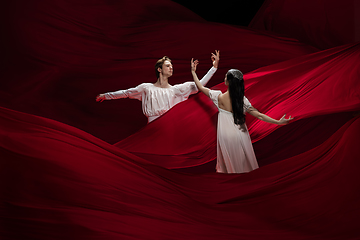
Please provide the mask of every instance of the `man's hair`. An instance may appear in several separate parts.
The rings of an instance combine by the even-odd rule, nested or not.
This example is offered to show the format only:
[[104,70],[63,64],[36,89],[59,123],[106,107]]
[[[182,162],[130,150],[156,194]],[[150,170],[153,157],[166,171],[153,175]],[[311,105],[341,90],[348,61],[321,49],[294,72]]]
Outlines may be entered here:
[[155,67],[155,71],[157,79],[158,79],[160,75],[160,71],[159,73],[158,68],[161,68],[162,70],[162,65],[163,65],[165,61],[169,61],[171,62],[170,58],[169,58],[166,56],[163,57],[156,62]]

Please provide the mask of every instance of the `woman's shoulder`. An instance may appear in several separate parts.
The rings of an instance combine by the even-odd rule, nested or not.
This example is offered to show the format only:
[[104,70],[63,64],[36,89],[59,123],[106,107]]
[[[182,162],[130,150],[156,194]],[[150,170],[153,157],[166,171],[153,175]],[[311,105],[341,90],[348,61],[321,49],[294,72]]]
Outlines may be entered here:
[[229,96],[228,92],[222,93],[220,90],[218,95],[219,103],[221,103],[225,101],[229,101],[230,100],[230,96]]
[[210,89],[209,92],[210,93],[214,95],[222,95],[223,94],[221,90],[214,90]]
[[210,99],[214,102],[216,106],[218,106],[218,102],[222,93],[220,90],[211,90],[211,88],[209,91],[209,95]]

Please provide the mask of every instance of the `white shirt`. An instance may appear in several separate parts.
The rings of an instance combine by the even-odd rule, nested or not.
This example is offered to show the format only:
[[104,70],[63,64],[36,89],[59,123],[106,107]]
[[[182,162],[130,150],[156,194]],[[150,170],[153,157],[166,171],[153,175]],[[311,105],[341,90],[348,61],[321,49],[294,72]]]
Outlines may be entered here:
[[[159,117],[166,112],[171,108],[177,104],[188,99],[189,95],[196,93],[198,90],[194,82],[184,82],[186,83],[178,84],[174,85],[168,88],[163,88],[157,87],[152,83],[145,83],[141,84],[134,88],[112,92],[105,93],[105,99],[107,100],[125,98],[137,99],[142,101],[142,108],[144,115],[148,117],[148,122],[152,121]],[[216,72],[217,68],[212,67],[207,73],[200,81],[203,86],[205,86],[211,78],[215,72]]]

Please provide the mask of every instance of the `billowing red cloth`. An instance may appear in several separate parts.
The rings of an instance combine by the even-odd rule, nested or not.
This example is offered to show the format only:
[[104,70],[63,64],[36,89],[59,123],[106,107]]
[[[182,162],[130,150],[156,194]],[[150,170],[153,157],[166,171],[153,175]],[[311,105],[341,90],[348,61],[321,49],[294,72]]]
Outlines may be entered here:
[[[274,162],[310,149],[322,142],[348,119],[353,116],[349,114],[343,112],[360,111],[360,84],[359,80],[360,74],[358,66],[360,59],[360,44],[352,44],[308,55],[259,69],[244,75],[245,83],[245,94],[255,108],[264,113],[276,119],[280,119],[285,114],[294,117],[294,123],[287,126],[281,127],[248,117],[247,125],[256,150],[260,156],[258,160],[261,166],[264,157],[264,162]],[[217,110],[211,101],[203,93],[198,96],[178,105],[172,110],[136,133],[116,144],[120,148],[135,154],[167,168],[180,168],[198,166],[216,159],[216,128]],[[274,133],[271,141],[260,141],[265,137],[278,129],[280,134]],[[225,84],[220,84],[215,88],[226,90]]]
[[[243,28],[208,22],[181,6],[169,0],[110,1],[53,0],[55,1],[39,0],[33,1],[15,0],[7,3],[8,7],[0,8],[0,12],[6,19],[0,23],[5,25],[3,35],[6,41],[3,45],[5,53],[2,58],[7,60],[1,72],[0,95],[1,106],[54,119],[82,129],[111,143],[117,142],[134,133],[148,122],[141,110],[141,101],[125,99],[97,103],[94,98],[101,93],[134,87],[144,82],[156,82],[154,66],[158,59],[167,54],[173,61],[174,74],[170,79],[171,84],[181,83],[192,80],[190,69],[190,58],[196,58],[200,60],[198,71],[199,76],[203,76],[211,66],[210,53],[217,49],[221,51],[220,69],[217,74],[223,76],[228,68],[241,68],[244,73],[264,66],[317,51],[317,49],[292,39],[279,37],[269,34],[264,34]],[[224,79],[217,78],[209,82],[208,86],[214,86]]]
[[277,239],[355,239],[358,235],[358,225],[360,193],[359,156],[358,138],[360,130],[360,117],[351,119],[340,129],[317,147],[291,158],[265,166],[246,174],[187,174],[174,172],[149,163],[76,128],[55,121],[0,108],[0,153],[1,157],[0,168],[0,233],[2,239]]
[[[292,39],[261,33],[248,29],[207,22],[174,2],[162,0],[154,1],[121,1],[43,0],[29,1],[15,0],[7,3],[0,9],[4,36],[0,89],[0,239],[262,239],[358,239],[359,204],[360,199],[359,148],[360,119],[356,116],[360,110],[359,63],[360,44],[347,45],[315,53],[316,49]],[[95,103],[95,96],[99,93],[132,87],[140,83],[154,81],[153,65],[158,58],[167,55],[173,60],[175,75],[170,80],[172,84],[190,80],[189,61],[191,57],[199,58],[198,76],[203,75],[211,65],[208,59],[214,49],[221,49],[220,68],[208,85],[225,91],[225,85],[221,83],[228,68],[238,68],[246,74],[246,94],[255,108],[277,119],[284,113],[296,117],[290,125],[279,127],[257,121],[248,115],[247,120],[260,168],[250,173],[229,175],[215,173],[217,110],[205,95],[196,94],[147,126],[139,101],[126,99]]]
[[[248,74],[247,92],[251,92],[263,87],[264,82],[276,88],[282,83],[283,93],[272,97],[269,103],[262,102],[271,106],[276,102],[287,103],[279,107],[269,107],[273,112],[286,110],[290,106],[300,114],[295,115],[299,120],[289,125],[276,129],[250,122],[250,130],[255,140],[270,148],[269,152],[285,154],[285,159],[262,167],[250,173],[229,175],[216,173],[198,174],[181,173],[163,168],[112,145],[76,128],[55,121],[2,108],[0,112],[0,153],[1,157],[0,178],[2,193],[0,201],[1,235],[5,239],[166,239],[355,239],[358,235],[358,228],[360,175],[358,174],[360,119],[347,112],[359,111],[360,104],[358,83],[359,75],[358,68],[350,72],[351,63],[348,59],[357,59],[359,55],[359,44],[311,55],[313,61],[304,57],[296,65],[296,59],[264,68]],[[162,117],[150,124],[138,133],[143,133],[166,120],[172,121],[162,126],[169,132],[162,132],[150,141],[163,140],[160,147],[182,148],[194,142],[196,137],[202,134],[204,124],[213,124],[213,115],[203,116],[207,112],[215,112],[199,93],[198,98],[178,105]],[[297,66],[308,73],[309,82],[297,85],[285,78],[273,78],[274,83],[266,81],[266,75],[286,73],[290,75]],[[176,122],[185,122],[192,135],[185,142],[178,138],[168,138],[178,126]],[[318,69],[320,59],[324,60],[322,66],[328,66],[327,78],[321,78],[325,73]],[[185,105],[190,113],[199,113],[198,117],[181,114]],[[307,100],[297,99],[294,89],[306,96]],[[260,91],[256,94],[267,100],[268,91]],[[297,154],[292,153],[304,147],[299,145],[310,145]],[[314,146],[313,137],[323,140]],[[208,138],[214,140],[215,136],[205,136],[204,145]],[[342,70],[343,79],[335,78]],[[292,91],[294,95],[287,95],[285,89]],[[264,137],[258,139],[256,133],[262,133]],[[310,101],[313,96],[318,96],[317,101]],[[292,78],[296,79],[300,76],[294,73]],[[330,56],[328,62],[323,56]],[[317,82],[318,77],[324,81]],[[335,132],[326,133],[329,129]]]
[[321,49],[325,49],[338,46],[345,44],[354,43],[360,41],[360,2],[355,0],[344,0],[340,1],[336,0],[294,0],[290,1],[284,0],[266,0],[248,26],[255,29],[264,30],[273,32],[297,39],[303,42],[317,47]]

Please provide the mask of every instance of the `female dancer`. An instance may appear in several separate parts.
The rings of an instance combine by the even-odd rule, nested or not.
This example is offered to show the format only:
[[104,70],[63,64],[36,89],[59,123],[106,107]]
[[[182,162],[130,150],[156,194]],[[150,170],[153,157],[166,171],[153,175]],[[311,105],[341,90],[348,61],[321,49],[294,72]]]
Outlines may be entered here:
[[219,111],[218,117],[217,136],[217,160],[216,171],[220,173],[239,173],[248,172],[258,168],[258,164],[255,155],[250,137],[245,121],[245,114],[246,112],[266,122],[281,125],[287,124],[292,118],[285,119],[285,114],[280,120],[276,120],[260,112],[252,106],[248,99],[244,95],[244,85],[243,74],[238,69],[232,69],[228,71],[225,77],[225,84],[228,88],[225,94],[218,90],[211,90],[201,85],[196,74],[196,67],[199,61],[191,59],[191,70],[195,83],[200,91],[209,97],[217,107]]
[[[163,58],[159,59],[155,65],[155,71],[157,78],[157,83],[143,83],[134,88],[101,94],[97,96],[96,101],[101,102],[105,100],[124,98],[130,98],[142,101],[142,107],[144,115],[148,117],[148,122],[151,122],[162,115],[175,105],[188,99],[189,95],[196,93],[198,90],[194,82],[186,82],[182,84],[170,85],[167,79],[173,75],[173,66],[170,59],[165,55]],[[212,54],[211,58],[213,62],[213,66],[200,81],[200,85],[206,85],[216,71],[218,66],[219,60],[218,51],[216,54]]]

